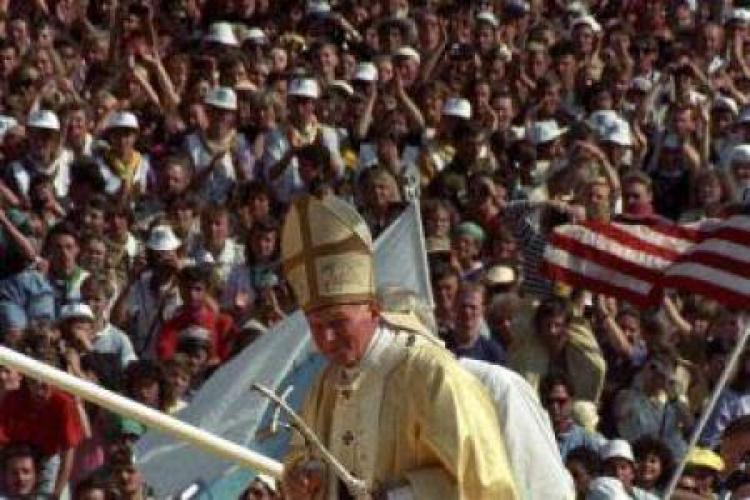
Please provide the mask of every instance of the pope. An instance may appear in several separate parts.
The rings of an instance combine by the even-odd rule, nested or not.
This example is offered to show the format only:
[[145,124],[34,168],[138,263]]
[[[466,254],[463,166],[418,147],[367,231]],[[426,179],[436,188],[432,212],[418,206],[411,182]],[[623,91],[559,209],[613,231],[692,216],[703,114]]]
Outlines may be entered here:
[[[347,470],[370,486],[373,498],[430,500],[439,499],[517,499],[517,495],[495,409],[479,380],[463,370],[447,350],[382,312],[376,298],[372,238],[365,222],[352,206],[333,195],[321,199],[305,195],[294,200],[285,220],[281,240],[283,269],[300,306],[306,315],[315,344],[330,363],[315,381],[300,414]],[[285,498],[324,500],[351,498],[344,484],[329,470],[309,465],[321,462],[299,437],[295,436],[285,461],[286,471],[283,481]]]

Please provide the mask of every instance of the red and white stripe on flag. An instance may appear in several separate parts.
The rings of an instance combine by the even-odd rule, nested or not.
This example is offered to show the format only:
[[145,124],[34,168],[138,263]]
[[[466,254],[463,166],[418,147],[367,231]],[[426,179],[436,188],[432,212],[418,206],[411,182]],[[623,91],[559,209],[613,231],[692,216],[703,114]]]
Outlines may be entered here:
[[658,303],[661,295],[660,283],[664,270],[691,247],[700,240],[700,231],[694,228],[664,223],[645,225],[618,223],[587,222],[581,225],[566,225],[556,228],[552,234],[544,256],[544,271],[548,277],[575,287],[584,288],[594,292],[621,298],[636,305],[644,307]]
[[701,242],[680,255],[671,266],[665,270],[662,287],[680,289],[703,295],[727,305],[745,309],[750,308],[750,215],[737,215],[702,229]]

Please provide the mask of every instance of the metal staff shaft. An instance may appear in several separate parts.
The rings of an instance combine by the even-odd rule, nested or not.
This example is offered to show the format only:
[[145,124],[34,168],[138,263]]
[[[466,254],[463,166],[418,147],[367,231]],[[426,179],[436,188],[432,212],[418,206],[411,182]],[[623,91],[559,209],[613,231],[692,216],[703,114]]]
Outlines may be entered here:
[[170,416],[105,389],[92,383],[40,362],[0,345],[0,363],[31,378],[41,381],[75,395],[118,414],[134,419],[151,428],[157,429],[215,455],[252,470],[270,475],[278,479],[283,476],[283,465],[277,461]]
[[[722,393],[734,371],[739,360],[750,337],[750,319],[745,313],[741,313],[739,322],[742,332],[726,366],[711,395],[708,406],[704,410],[698,423],[693,430],[688,445],[688,452],[695,447]],[[664,498],[670,498],[674,491],[679,480],[686,466],[687,460],[687,455],[680,460],[665,491]]]

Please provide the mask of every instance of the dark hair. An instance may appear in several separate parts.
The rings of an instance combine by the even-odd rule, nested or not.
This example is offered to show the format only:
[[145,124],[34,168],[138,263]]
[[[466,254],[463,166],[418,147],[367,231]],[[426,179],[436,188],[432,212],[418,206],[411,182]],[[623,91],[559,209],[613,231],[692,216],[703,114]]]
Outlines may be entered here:
[[211,273],[205,266],[187,266],[181,269],[178,274],[178,281],[181,286],[184,286],[199,283],[207,285],[207,286],[211,284]]
[[661,463],[661,473],[656,482],[657,487],[665,486],[666,481],[671,477],[671,473],[674,466],[674,458],[672,452],[663,440],[650,436],[644,436],[633,442],[633,451],[636,461],[641,461],[646,459],[649,454],[656,455]]
[[134,396],[135,384],[138,380],[150,380],[156,382],[159,387],[159,409],[165,411],[175,401],[174,390],[165,375],[163,368],[155,362],[150,360],[140,359],[131,362],[125,370],[123,384],[124,394],[129,397]]
[[601,475],[602,463],[599,453],[584,445],[581,445],[570,450],[565,459],[566,466],[572,462],[579,462],[591,476],[597,476]]
[[90,184],[95,192],[104,192],[106,182],[97,163],[93,158],[87,157],[82,157],[72,163],[70,169],[71,183],[76,184]]
[[563,316],[565,317],[566,322],[570,320],[570,312],[567,301],[564,299],[556,297],[552,297],[545,300],[538,306],[535,312],[533,320],[534,326],[537,332],[540,328],[542,320],[550,317]]
[[10,461],[17,459],[21,459],[28,458],[32,460],[36,473],[38,474],[40,470],[40,465],[41,455],[40,451],[30,444],[24,443],[13,443],[6,446],[2,452],[2,464],[3,470],[6,468]]
[[547,396],[552,389],[557,386],[561,386],[565,387],[571,399],[575,397],[575,391],[572,383],[568,377],[561,373],[552,372],[546,375],[540,383],[539,390],[540,398],[544,401],[546,400]]
[[740,434],[750,433],[750,415],[744,415],[734,419],[727,425],[722,434],[722,440],[730,438]]

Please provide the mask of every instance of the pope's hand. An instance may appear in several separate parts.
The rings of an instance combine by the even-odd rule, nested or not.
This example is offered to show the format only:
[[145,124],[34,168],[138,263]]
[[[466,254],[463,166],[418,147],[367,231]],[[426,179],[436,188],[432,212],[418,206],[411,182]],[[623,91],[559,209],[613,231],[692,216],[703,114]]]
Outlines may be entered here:
[[282,481],[286,500],[312,500],[321,489],[323,485],[323,474],[321,468],[309,467],[302,463],[285,471]]

